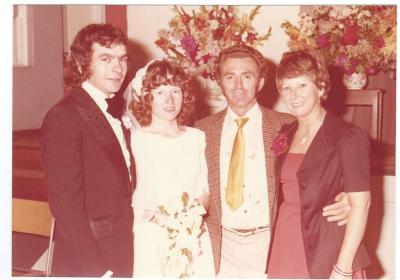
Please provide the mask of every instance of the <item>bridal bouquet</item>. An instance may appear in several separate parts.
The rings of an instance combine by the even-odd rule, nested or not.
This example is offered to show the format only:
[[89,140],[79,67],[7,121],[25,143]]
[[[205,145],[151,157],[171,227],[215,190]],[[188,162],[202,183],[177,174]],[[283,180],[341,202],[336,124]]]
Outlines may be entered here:
[[161,253],[163,271],[164,277],[189,277],[193,274],[192,265],[194,257],[202,253],[200,245],[200,236],[205,231],[203,224],[202,215],[206,213],[205,209],[197,200],[191,199],[188,193],[184,192],[182,196],[173,201],[169,201],[168,205],[163,205],[158,207],[159,213],[158,212],[159,219],[158,224],[165,229],[169,241],[167,245]]

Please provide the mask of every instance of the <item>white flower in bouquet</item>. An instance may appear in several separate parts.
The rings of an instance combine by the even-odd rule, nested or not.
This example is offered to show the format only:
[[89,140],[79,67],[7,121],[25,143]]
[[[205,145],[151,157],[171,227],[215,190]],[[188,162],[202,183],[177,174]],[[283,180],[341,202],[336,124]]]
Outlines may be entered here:
[[175,248],[170,248],[170,249],[164,257],[164,260],[162,268],[163,268],[163,274],[168,277],[180,278],[182,277],[189,276],[193,273],[192,272],[188,270],[189,262],[190,262],[188,257],[183,254],[179,248],[173,247]]

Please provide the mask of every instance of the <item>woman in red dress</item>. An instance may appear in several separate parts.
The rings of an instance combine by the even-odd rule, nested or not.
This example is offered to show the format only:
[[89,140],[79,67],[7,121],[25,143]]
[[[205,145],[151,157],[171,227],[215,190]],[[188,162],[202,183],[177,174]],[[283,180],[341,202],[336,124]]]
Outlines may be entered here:
[[[339,279],[366,278],[363,270],[370,262],[362,241],[366,226],[370,201],[369,146],[368,135],[363,131],[345,122],[324,109],[321,104],[329,90],[329,76],[323,61],[317,56],[304,51],[285,53],[277,69],[277,86],[283,101],[289,112],[297,118],[298,122],[282,128],[273,149],[277,157],[278,172],[280,172],[281,192],[281,200],[271,252],[268,273],[269,278],[332,278]],[[323,206],[333,202],[336,195],[343,191],[347,192],[352,207],[346,227],[340,227],[327,221],[321,214]]]

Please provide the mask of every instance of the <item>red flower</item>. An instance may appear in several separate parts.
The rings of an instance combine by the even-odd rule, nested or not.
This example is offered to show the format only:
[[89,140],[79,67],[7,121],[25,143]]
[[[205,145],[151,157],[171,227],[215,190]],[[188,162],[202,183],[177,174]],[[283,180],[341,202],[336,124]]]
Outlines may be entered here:
[[284,153],[288,150],[288,138],[286,134],[281,132],[279,132],[277,136],[275,138],[272,143],[271,149],[274,153],[276,157],[277,156]]
[[250,44],[252,44],[254,40],[255,40],[257,39],[255,34],[250,32],[249,32],[247,36],[247,42]]
[[212,78],[212,76],[208,73],[209,72],[203,71],[201,74],[202,77],[206,79],[208,78]]
[[358,28],[357,24],[354,24],[350,25],[346,25],[345,28],[344,34],[341,41],[342,45],[356,45],[358,41]]
[[241,41],[241,36],[239,35],[234,35],[233,40],[236,44],[240,43],[242,40]]
[[218,28],[214,31],[213,32],[213,37],[215,40],[219,40],[223,37],[225,29],[226,28],[221,27],[219,28]]
[[202,59],[205,64],[208,63],[209,59],[211,59],[211,56],[208,52],[206,55],[202,56]]
[[379,49],[383,47],[384,47],[385,43],[384,44],[384,39],[381,37],[377,38],[376,38],[373,43],[374,50],[375,49]]
[[205,27],[206,27],[206,21],[202,19],[197,18],[196,20],[195,18],[195,24],[197,29],[200,31]]
[[165,51],[168,50],[169,46],[169,45],[168,41],[163,38],[159,38],[159,39],[155,41],[155,44],[160,48]]
[[181,15],[182,22],[186,25],[190,22],[191,18],[188,14],[185,13]]

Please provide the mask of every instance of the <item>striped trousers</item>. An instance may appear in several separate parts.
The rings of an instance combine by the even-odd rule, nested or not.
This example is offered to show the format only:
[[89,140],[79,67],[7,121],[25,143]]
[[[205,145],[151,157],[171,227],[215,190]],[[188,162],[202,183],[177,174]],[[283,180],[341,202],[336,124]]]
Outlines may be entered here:
[[267,278],[267,275],[265,274],[266,264],[270,239],[270,230],[260,232],[247,236],[241,236],[222,227],[222,236],[221,259],[220,270],[217,276],[219,278]]

